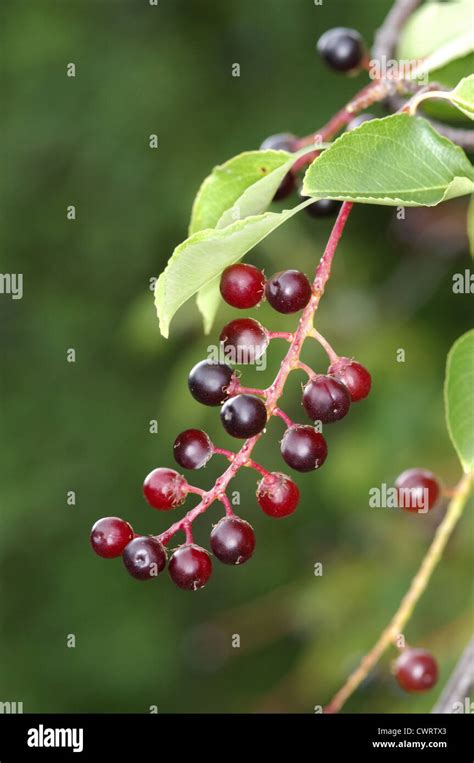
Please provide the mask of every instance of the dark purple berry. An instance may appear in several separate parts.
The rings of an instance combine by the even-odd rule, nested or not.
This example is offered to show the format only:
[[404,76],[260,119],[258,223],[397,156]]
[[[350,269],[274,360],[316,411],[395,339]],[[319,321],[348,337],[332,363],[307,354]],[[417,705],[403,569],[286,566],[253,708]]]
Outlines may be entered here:
[[436,684],[438,675],[438,669],[436,661],[428,651],[422,649],[406,647],[400,654],[395,663],[395,677],[401,688],[408,692],[418,692],[430,689]]
[[364,45],[361,35],[355,30],[341,27],[331,29],[323,34],[318,41],[317,46],[317,50],[327,65],[336,71],[341,72],[349,72],[359,67],[362,61],[364,54]]
[[437,479],[433,473],[427,470],[420,468],[413,468],[407,470],[400,474],[395,483],[399,507],[414,513],[425,513],[431,510],[435,505],[440,495],[440,485]]
[[231,565],[237,565],[246,562],[252,555],[255,548],[255,535],[252,526],[247,522],[236,516],[227,516],[222,518],[212,530],[210,538],[211,549],[213,553],[221,562]]
[[294,174],[290,171],[285,175],[278,188],[273,198],[274,201],[279,201],[284,199],[288,197],[293,191],[295,189],[296,183]]
[[122,519],[117,517],[106,517],[96,521],[92,528],[90,538],[91,546],[95,553],[104,558],[112,558],[120,556],[128,543],[132,540],[134,535],[133,530],[130,524]]
[[221,405],[226,396],[226,390],[232,379],[232,370],[226,363],[218,363],[207,360],[203,360],[195,365],[189,374],[188,385],[191,393],[196,400],[201,403],[206,405],[213,406]]
[[323,464],[326,459],[327,453],[327,445],[323,435],[316,431],[313,427],[306,425],[293,425],[286,430],[281,443],[281,453],[283,458],[288,465],[294,469],[301,472],[305,472],[317,469]]
[[259,304],[264,295],[265,285],[265,278],[263,272],[252,265],[248,264],[238,263],[225,269],[222,274],[220,284],[220,291],[223,298],[228,304],[239,309],[246,309],[251,308]]
[[256,320],[249,318],[242,318],[229,322],[222,330],[220,336],[220,341],[222,342],[226,359],[237,365],[253,363],[264,353],[268,345],[269,340],[268,333],[264,327]]
[[161,510],[168,510],[173,509],[181,505],[184,501],[188,493],[188,485],[186,479],[180,474],[173,469],[163,468],[157,468],[148,474],[144,481],[143,490],[144,495],[148,503],[154,508]]
[[293,152],[297,140],[296,136],[290,133],[280,133],[267,137],[260,146],[260,150],[283,150],[289,152]]
[[289,477],[282,473],[274,472],[264,477],[259,483],[257,489],[257,500],[264,513],[274,518],[282,518],[290,515],[295,511],[299,501],[300,495],[298,487]]
[[204,431],[196,429],[188,429],[179,434],[174,443],[173,450],[175,459],[180,466],[187,469],[198,469],[204,466],[210,459],[213,451],[211,442],[209,437]]
[[310,419],[314,422],[319,421],[324,424],[334,422],[343,418],[347,413],[350,407],[351,399],[349,392],[346,386],[335,378],[330,376],[318,375],[309,380],[304,388],[302,402],[305,409]]
[[267,420],[267,410],[265,404],[261,398],[250,394],[239,394],[226,401],[222,407],[221,412],[221,421],[227,433],[234,437],[244,439],[251,437],[261,432],[265,427]]
[[287,270],[277,273],[268,280],[266,286],[266,296],[268,301],[273,308],[279,312],[287,314],[297,312],[303,309],[308,303],[311,297],[312,292],[310,283],[306,277],[301,271],[295,270]]
[[171,579],[177,586],[184,590],[196,590],[204,587],[211,575],[212,571],[212,562],[210,556],[206,550],[194,544],[180,546],[173,554],[169,562],[168,568]]
[[368,121],[375,119],[375,115],[368,113],[364,113],[358,115],[351,120],[347,125],[346,130],[348,132],[358,127],[362,124]]
[[356,402],[367,397],[371,388],[371,375],[363,366],[347,357],[341,357],[331,364],[328,370],[328,374],[332,375],[342,382],[348,388],[352,402]]
[[335,217],[341,208],[342,202],[331,199],[320,199],[304,208],[308,215],[314,218],[318,218]]
[[157,576],[165,567],[167,558],[165,548],[158,539],[150,536],[139,536],[130,542],[126,547],[123,553],[123,561],[126,568],[130,575],[139,580],[150,580]]

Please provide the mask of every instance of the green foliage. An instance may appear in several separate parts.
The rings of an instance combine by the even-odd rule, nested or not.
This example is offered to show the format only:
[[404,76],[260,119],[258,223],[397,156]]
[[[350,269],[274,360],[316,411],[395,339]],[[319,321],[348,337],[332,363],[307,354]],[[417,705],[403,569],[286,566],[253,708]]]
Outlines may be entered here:
[[474,75],[469,75],[471,76],[462,79],[458,84],[454,90],[449,93],[449,98],[452,103],[467,116],[472,120],[474,119]]
[[474,329],[462,336],[456,341],[449,352],[447,360],[445,386],[445,396],[446,418],[448,430],[465,472],[473,471],[474,467]]

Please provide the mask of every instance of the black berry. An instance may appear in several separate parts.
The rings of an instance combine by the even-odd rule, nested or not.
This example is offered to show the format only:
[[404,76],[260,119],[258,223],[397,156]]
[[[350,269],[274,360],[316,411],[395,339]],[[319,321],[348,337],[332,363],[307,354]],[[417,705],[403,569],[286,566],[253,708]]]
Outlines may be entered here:
[[281,473],[275,472],[264,477],[259,483],[257,489],[257,500],[262,510],[269,516],[276,518],[282,518],[291,515],[295,510],[299,502],[300,494],[298,487],[289,477]]
[[395,483],[399,507],[411,512],[419,512],[424,513],[432,509],[438,500],[440,493],[440,485],[434,474],[427,470],[420,468],[413,468],[405,471],[398,477]]
[[304,208],[308,215],[314,218],[318,218],[335,217],[339,212],[342,202],[331,199],[320,199]]
[[248,264],[238,263],[225,269],[222,274],[220,284],[220,291],[223,298],[228,304],[239,309],[246,309],[251,308],[259,304],[263,297],[265,288],[265,278],[261,270],[252,265]]
[[285,175],[272,199],[277,202],[286,198],[292,193],[295,188],[296,184],[295,177],[291,171]]
[[231,565],[237,565],[246,562],[252,555],[255,548],[255,536],[254,531],[249,523],[235,516],[227,516],[222,518],[212,530],[210,538],[211,549],[213,553],[221,562]]
[[179,434],[174,443],[173,448],[174,457],[178,464],[184,468],[189,469],[198,469],[204,466],[208,462],[212,455],[212,444],[209,437],[204,431],[196,429],[188,429]]
[[147,580],[152,579],[158,575],[165,567],[167,558],[165,549],[159,540],[150,536],[140,536],[131,541],[126,547],[123,553],[123,561],[126,568],[130,575],[139,580]]
[[221,421],[227,433],[234,437],[244,439],[251,437],[261,432],[265,427],[267,420],[267,412],[265,404],[262,399],[256,396],[248,394],[239,394],[226,401],[222,407],[221,412]]
[[438,670],[436,661],[428,651],[422,649],[406,647],[400,654],[395,663],[395,677],[401,688],[408,692],[415,692],[424,691],[432,688],[436,684],[438,675]]
[[348,388],[352,401],[356,402],[367,397],[371,388],[371,375],[362,365],[346,357],[342,357],[331,364],[328,370],[328,374],[332,375],[342,382]]
[[180,546],[173,554],[169,562],[168,568],[171,579],[177,586],[184,590],[196,590],[204,587],[211,575],[212,571],[212,562],[210,556],[206,550],[194,544]]
[[360,67],[364,53],[364,46],[362,38],[356,30],[345,28],[333,28],[324,33],[318,41],[317,46],[317,50],[327,65],[331,68],[339,72],[348,72]]
[[344,384],[335,378],[330,376],[319,375],[312,378],[304,387],[302,402],[305,409],[310,419],[314,422],[319,421],[324,424],[334,422],[343,418],[347,413],[350,407],[351,399],[348,389]]
[[262,143],[259,150],[283,150],[289,152],[293,152],[297,140],[296,136],[290,133],[280,133],[267,137]]
[[186,479],[173,469],[163,468],[158,468],[150,472],[145,479],[143,486],[143,493],[148,503],[154,508],[161,510],[168,510],[173,509],[181,505],[184,501],[188,493],[188,485]]
[[133,530],[129,523],[118,517],[107,517],[97,520],[92,528],[90,537],[91,546],[95,553],[104,558],[112,558],[120,556],[127,545],[133,538],[134,535]]
[[245,318],[232,321],[223,328],[220,335],[220,340],[223,345],[226,359],[235,364],[245,364],[254,363],[257,359],[263,355],[268,345],[269,340],[268,333],[258,321],[250,318]]
[[306,277],[301,271],[295,270],[287,270],[277,273],[268,280],[266,286],[266,296],[268,301],[273,308],[279,312],[287,314],[297,312],[303,309],[308,303],[311,297],[312,292],[310,283]]
[[301,472],[305,472],[317,469],[324,463],[327,455],[327,445],[323,435],[317,432],[313,427],[305,425],[293,425],[286,430],[281,443],[281,453],[283,458],[288,465],[294,469]]
[[191,393],[196,400],[205,405],[214,406],[221,405],[226,396],[226,389],[230,383],[232,378],[232,370],[226,363],[214,363],[209,360],[203,360],[195,365],[189,374],[188,385]]
[[365,122],[373,120],[376,117],[372,114],[368,113],[364,113],[356,116],[347,124],[346,131],[350,131],[358,127]]

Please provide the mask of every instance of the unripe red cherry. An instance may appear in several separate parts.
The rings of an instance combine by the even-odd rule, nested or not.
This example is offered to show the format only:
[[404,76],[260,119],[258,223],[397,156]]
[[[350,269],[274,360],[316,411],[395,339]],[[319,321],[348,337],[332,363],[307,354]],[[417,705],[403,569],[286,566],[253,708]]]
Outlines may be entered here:
[[311,286],[307,278],[301,271],[291,269],[285,271],[279,272],[274,275],[267,281],[265,289],[267,300],[272,307],[279,312],[287,314],[297,312],[303,309],[308,303],[311,297],[312,291]]
[[351,399],[347,387],[341,382],[334,377],[322,375],[317,375],[310,379],[305,386],[303,392],[302,403],[310,419],[314,422],[319,421],[324,424],[334,422],[343,418],[347,413],[350,407]]
[[144,481],[143,490],[144,495],[148,503],[154,508],[161,510],[168,510],[173,509],[181,505],[184,501],[188,493],[188,485],[185,477],[172,469],[164,468],[157,468],[148,474]]
[[150,580],[157,576],[165,567],[167,558],[165,548],[158,539],[151,536],[140,536],[133,539],[126,547],[123,553],[123,561],[126,568],[130,575],[139,580]]
[[237,565],[246,562],[253,554],[255,547],[255,534],[251,524],[236,516],[225,516],[214,527],[211,533],[210,539],[211,549],[213,553],[221,562],[231,565]]
[[348,388],[352,402],[356,402],[365,398],[369,394],[371,387],[371,376],[367,369],[357,362],[346,357],[340,357],[329,366],[328,373],[342,382]]
[[296,509],[299,501],[300,495],[299,489],[290,477],[278,472],[274,472],[265,476],[257,485],[257,500],[264,513],[274,518],[282,518],[291,515]]
[[177,586],[184,590],[196,590],[205,586],[212,573],[212,562],[210,556],[206,550],[194,544],[180,546],[173,554],[169,562],[168,568],[171,579]]
[[254,436],[261,432],[265,427],[267,420],[267,410],[265,404],[262,399],[254,395],[248,394],[239,394],[226,401],[222,407],[221,412],[221,420],[225,430],[233,437],[244,439]]
[[226,390],[231,382],[233,373],[232,369],[226,363],[217,363],[210,360],[203,360],[195,365],[190,372],[188,379],[188,384],[190,392],[197,401],[205,405],[214,406],[221,405],[226,396]]
[[220,291],[223,298],[228,304],[239,309],[246,309],[254,307],[259,304],[264,295],[265,283],[265,278],[263,272],[251,264],[238,263],[228,267],[223,271],[220,282]]
[[96,554],[104,558],[112,558],[120,556],[127,545],[133,538],[134,534],[133,530],[130,524],[122,519],[117,517],[107,517],[97,520],[91,529],[90,540],[92,548]]
[[222,342],[226,358],[231,362],[239,365],[253,363],[264,353],[268,345],[269,339],[267,330],[256,320],[249,318],[235,319],[222,328],[220,336],[220,341]]
[[398,505],[407,511],[415,513],[425,513],[431,510],[436,503],[440,495],[441,490],[439,482],[433,473],[427,470],[420,468],[413,468],[405,471],[396,479],[395,484],[397,491]]
[[406,647],[400,654],[395,663],[395,677],[401,688],[408,692],[415,692],[424,691],[432,688],[436,684],[438,675],[438,669],[437,664],[430,652],[422,649]]
[[313,427],[305,425],[293,425],[286,430],[281,443],[281,453],[283,458],[288,465],[294,469],[301,472],[305,472],[317,469],[323,464],[327,456],[327,445],[325,439],[322,434],[316,431]]
[[197,469],[201,468],[208,462],[212,455],[213,449],[212,443],[208,435],[204,431],[196,429],[189,429],[180,433],[176,439],[173,446],[173,451],[175,459],[180,466],[187,469]]

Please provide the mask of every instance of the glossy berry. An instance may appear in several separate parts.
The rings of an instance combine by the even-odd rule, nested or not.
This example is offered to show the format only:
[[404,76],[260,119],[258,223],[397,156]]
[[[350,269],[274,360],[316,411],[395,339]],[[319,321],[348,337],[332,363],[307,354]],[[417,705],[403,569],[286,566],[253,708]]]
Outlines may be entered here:
[[364,47],[362,39],[360,35],[356,30],[338,27],[329,30],[322,35],[317,44],[317,50],[327,65],[336,71],[341,72],[348,72],[357,68],[361,63],[364,53]]
[[282,518],[290,515],[295,511],[299,501],[300,495],[298,487],[289,477],[282,473],[274,472],[264,477],[259,483],[257,489],[257,500],[264,513],[274,518]]
[[196,590],[205,586],[211,575],[212,571],[212,562],[210,556],[206,550],[194,544],[180,546],[173,554],[169,562],[168,568],[171,579],[177,586],[184,590]]
[[267,420],[267,412],[265,404],[262,399],[254,395],[246,394],[239,394],[226,401],[222,407],[221,412],[221,421],[227,433],[234,437],[244,439],[251,437],[261,432],[265,427]]
[[263,272],[251,264],[237,263],[225,269],[222,274],[220,284],[220,291],[223,298],[228,304],[239,309],[246,309],[251,308],[259,304],[263,297],[265,286],[265,278]]
[[420,468],[413,468],[405,471],[396,479],[395,486],[397,490],[398,503],[399,507],[411,512],[415,512],[425,513],[433,508],[439,498],[440,492],[440,485],[434,474],[427,470]]
[[173,509],[181,505],[185,499],[188,493],[188,485],[186,479],[173,469],[163,468],[157,468],[148,474],[144,481],[143,490],[144,495],[148,503],[154,508],[161,510],[168,510]]
[[294,151],[295,145],[297,140],[296,136],[290,133],[280,133],[267,137],[260,146],[260,150],[283,150],[289,152]]
[[214,555],[224,564],[235,565],[241,564],[247,561],[252,555],[255,548],[255,535],[252,526],[247,522],[236,516],[227,516],[222,518],[212,530],[210,538],[211,549]]
[[91,546],[95,553],[104,558],[112,558],[120,556],[128,543],[132,540],[134,535],[133,530],[129,523],[118,517],[107,517],[97,520],[92,528],[90,537]]
[[286,430],[281,443],[281,453],[283,458],[288,465],[294,469],[301,472],[306,472],[319,468],[325,462],[327,455],[327,445],[324,437],[311,426],[303,425],[293,425]]
[[331,199],[320,199],[305,207],[306,214],[314,218],[318,218],[335,217],[338,213],[341,207],[342,202]]
[[369,394],[371,387],[371,375],[363,366],[347,357],[342,357],[331,364],[328,370],[328,374],[332,375],[345,384],[349,391],[352,402],[356,402],[365,398]]
[[350,407],[351,399],[348,389],[342,382],[331,376],[318,375],[312,378],[304,387],[302,402],[305,409],[310,419],[314,422],[319,421],[324,424],[334,422],[343,418],[347,413]]
[[188,429],[179,434],[174,443],[173,448],[174,457],[178,464],[184,468],[189,469],[198,469],[204,466],[208,462],[212,455],[212,444],[209,437],[204,431],[196,429]]
[[258,321],[250,318],[242,318],[230,322],[221,330],[220,339],[223,345],[226,358],[236,364],[245,364],[254,363],[257,359],[263,355],[268,345],[269,340],[268,333]]
[[167,558],[165,548],[158,539],[150,536],[139,536],[130,542],[126,547],[123,553],[123,561],[126,568],[130,575],[139,580],[149,580],[155,578],[165,567]]
[[406,647],[400,654],[395,663],[395,677],[401,688],[408,692],[415,692],[424,691],[432,688],[436,684],[438,675],[438,670],[436,661],[428,651],[422,649]]
[[203,360],[195,365],[191,371],[188,378],[188,385],[191,393],[196,400],[205,405],[214,406],[221,405],[226,396],[226,389],[230,383],[232,378],[232,370],[226,363],[218,363],[207,360]]
[[291,269],[277,273],[266,282],[266,296],[268,301],[273,308],[279,312],[287,314],[297,312],[303,309],[308,303],[311,297],[312,292],[310,283],[304,274],[300,271]]
[[273,198],[274,201],[279,201],[284,199],[291,195],[295,188],[296,184],[295,177],[291,171],[285,175],[278,188]]
[[356,116],[347,124],[346,131],[350,131],[358,127],[365,122],[375,119],[375,115],[368,113],[364,113]]

